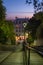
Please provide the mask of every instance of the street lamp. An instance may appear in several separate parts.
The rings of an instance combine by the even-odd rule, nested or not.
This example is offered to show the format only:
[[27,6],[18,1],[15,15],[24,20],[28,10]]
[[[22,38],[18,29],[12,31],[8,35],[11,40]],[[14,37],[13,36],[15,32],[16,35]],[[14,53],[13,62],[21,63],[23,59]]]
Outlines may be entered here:
[[26,49],[25,44],[26,44],[25,39],[25,28],[27,25],[28,24],[24,22],[23,24],[24,30],[24,37],[23,48],[23,65],[27,65],[27,61],[26,63],[27,59]]
[[[24,41],[23,45],[24,55],[23,53],[24,58],[23,56],[24,61],[24,65],[28,65],[26,64],[30,65],[30,48],[29,48],[28,55],[28,62],[27,60],[27,56],[26,51],[27,53],[25,45],[26,44],[25,39],[25,28],[27,25],[27,23],[23,23],[24,29]],[[32,41],[30,37],[28,41],[29,41],[29,47],[30,47],[30,42]],[[31,32],[32,31],[28,32],[28,36],[29,36]]]
[[31,34],[32,31],[28,31],[28,36],[27,41],[29,45],[27,46],[29,46],[28,49],[29,47],[28,54],[28,62],[27,60],[28,65],[30,65],[30,45],[33,41]]
[[24,31],[24,43],[25,41],[25,28],[27,25],[27,23],[23,23]]

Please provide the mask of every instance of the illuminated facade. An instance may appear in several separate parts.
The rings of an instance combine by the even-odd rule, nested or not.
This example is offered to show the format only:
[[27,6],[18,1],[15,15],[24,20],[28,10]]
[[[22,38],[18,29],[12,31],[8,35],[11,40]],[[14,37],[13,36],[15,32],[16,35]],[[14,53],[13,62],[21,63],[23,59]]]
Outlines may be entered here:
[[[16,35],[16,39],[20,39],[20,38],[23,39],[24,39],[24,35],[23,37],[24,33],[24,29],[23,25],[24,21],[26,23],[28,23],[29,18],[16,18],[14,22],[15,33]],[[18,37],[18,38],[17,38],[17,37]]]

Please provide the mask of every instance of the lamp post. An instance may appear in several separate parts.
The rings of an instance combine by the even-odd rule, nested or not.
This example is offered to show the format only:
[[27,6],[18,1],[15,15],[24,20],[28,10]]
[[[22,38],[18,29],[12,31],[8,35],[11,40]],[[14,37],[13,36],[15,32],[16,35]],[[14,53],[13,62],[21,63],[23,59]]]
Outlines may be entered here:
[[28,65],[30,65],[30,45],[33,41],[31,34],[32,31],[29,32],[28,30],[28,37],[27,41],[29,45],[27,46],[29,46],[28,53],[28,62],[27,60]]
[[23,65],[27,65],[27,57],[26,50],[25,43],[26,45],[25,38],[25,28],[27,24],[28,23],[23,23],[24,31],[24,37],[23,48]]
[[23,23],[24,31],[24,43],[25,41],[25,28],[27,25],[27,23]]
[[[28,65],[30,65],[30,50],[29,48],[28,54]],[[28,38],[29,47],[30,47],[30,40]],[[28,37],[29,37],[30,33],[29,31],[28,33]]]

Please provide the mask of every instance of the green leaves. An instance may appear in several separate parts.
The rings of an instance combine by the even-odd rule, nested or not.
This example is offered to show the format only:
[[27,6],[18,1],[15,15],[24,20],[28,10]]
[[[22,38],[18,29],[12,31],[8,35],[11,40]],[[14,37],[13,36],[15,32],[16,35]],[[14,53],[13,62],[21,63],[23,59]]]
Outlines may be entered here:
[[33,39],[31,38],[27,38],[27,42],[30,43],[34,42],[33,41]]
[[[1,31],[0,36],[0,42],[2,43],[6,43],[6,40],[7,42],[9,38],[12,42],[13,41],[15,40],[14,34],[15,36],[14,31],[14,26],[12,21],[5,21],[6,9],[4,5],[3,6],[3,2],[4,1],[0,0],[0,33]],[[12,40],[12,38],[13,38],[13,39]]]
[[[11,42],[14,42],[15,39],[14,26],[12,21],[4,21],[3,24],[0,26],[0,28],[3,31],[3,34],[2,35],[4,34],[8,38],[7,40],[10,39],[11,40]],[[2,38],[4,38],[3,36]],[[1,24],[1,23],[0,24]]]
[[5,44],[7,40],[7,38],[3,30],[0,28],[0,43]]
[[6,11],[6,9],[4,5],[3,6],[3,2],[4,1],[0,0],[0,22],[5,19]]

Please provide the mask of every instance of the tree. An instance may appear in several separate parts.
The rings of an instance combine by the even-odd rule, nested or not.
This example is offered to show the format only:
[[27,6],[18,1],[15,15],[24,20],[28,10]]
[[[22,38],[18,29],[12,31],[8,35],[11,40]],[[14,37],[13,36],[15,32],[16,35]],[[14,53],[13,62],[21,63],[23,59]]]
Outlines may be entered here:
[[3,22],[1,21],[5,19],[6,9],[4,5],[3,6],[3,2],[4,1],[0,0],[0,22]]
[[43,11],[43,0],[39,1],[41,0],[26,0],[26,3],[30,4],[29,5],[33,3],[34,9],[35,14],[36,13],[40,11]]
[[34,17],[38,20],[40,19],[42,23],[43,21],[43,12],[39,12],[35,14],[34,13]]
[[3,30],[0,28],[0,43],[5,44],[6,44],[7,38]]
[[26,27],[25,29],[29,32],[30,32],[31,35],[34,40],[36,37],[36,33],[37,29],[41,23],[41,21],[40,20],[36,20],[33,16],[29,21],[29,22]]
[[34,42],[34,40],[31,35],[31,33],[28,33],[28,38],[26,40],[28,41],[26,42],[30,44],[29,45],[33,42]]
[[1,28],[4,32],[4,33],[8,39],[9,40],[10,40],[12,44],[15,44],[15,35],[14,30],[14,26],[12,21],[4,21],[3,26],[2,24]]
[[[32,20],[31,19],[29,20],[30,22],[28,23],[27,28],[28,31],[31,31],[31,34],[33,39],[34,38],[35,39],[37,37],[37,39],[39,39],[40,40],[41,39],[41,41],[43,40],[43,0],[26,0],[26,3],[28,3],[30,5],[30,4],[33,4],[34,7],[34,14],[33,16],[36,20],[33,19]],[[43,43],[41,42],[41,43]]]
[[[0,0],[0,32],[2,32],[2,34],[0,34],[2,36],[0,38],[2,44],[2,42],[7,43],[5,42],[9,39],[12,41],[10,42],[14,42],[15,38],[14,34],[15,36],[14,30],[14,26],[12,21],[5,21],[6,11],[6,9],[4,5],[3,4],[3,0]],[[7,40],[4,42],[3,39],[5,40],[6,37]]]

